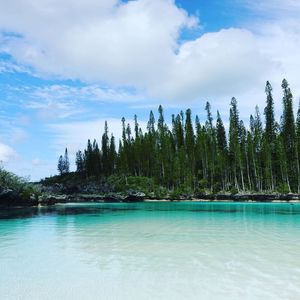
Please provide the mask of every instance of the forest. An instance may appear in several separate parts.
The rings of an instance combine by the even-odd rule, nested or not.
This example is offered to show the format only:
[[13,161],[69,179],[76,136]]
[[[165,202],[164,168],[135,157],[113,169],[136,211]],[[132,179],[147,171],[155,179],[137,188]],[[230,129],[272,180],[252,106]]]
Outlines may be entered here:
[[[172,115],[172,122],[170,127],[166,124],[162,106],[159,106],[157,122],[152,111],[150,113],[147,129],[144,133],[139,125],[137,115],[134,116],[134,128],[127,124],[125,118],[122,118],[122,137],[117,146],[114,135],[109,135],[108,126],[106,121],[100,146],[96,140],[92,142],[88,140],[86,149],[76,152],[76,171],[77,175],[88,180],[117,176],[122,178],[126,181],[129,176],[151,178],[154,182],[170,191],[178,190],[185,191],[208,191],[212,193],[225,192],[263,192],[300,193],[300,106],[295,119],[293,107],[293,96],[288,83],[284,78],[282,82],[282,114],[278,122],[275,118],[274,111],[274,102],[271,83],[267,82],[265,87],[266,103],[262,115],[256,105],[254,114],[249,117],[249,127],[240,119],[237,100],[233,97],[230,102],[229,125],[227,132],[218,110],[215,121],[211,112],[211,104],[207,102],[205,108],[207,117],[205,123],[201,124],[198,115],[193,122],[191,110],[182,111],[176,115]],[[65,154],[59,157],[58,167],[59,173],[63,175],[69,172],[69,162],[67,148]]]

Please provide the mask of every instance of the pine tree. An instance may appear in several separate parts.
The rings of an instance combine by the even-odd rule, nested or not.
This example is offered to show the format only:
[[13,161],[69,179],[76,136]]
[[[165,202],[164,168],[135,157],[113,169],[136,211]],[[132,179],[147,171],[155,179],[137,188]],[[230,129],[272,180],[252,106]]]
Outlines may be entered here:
[[76,171],[81,174],[85,171],[84,161],[84,157],[82,152],[79,150],[76,154]]
[[62,176],[64,173],[64,160],[62,155],[61,154],[58,161],[58,164],[57,168],[59,172],[60,175]]
[[101,146],[102,146],[101,150],[102,154],[102,163],[103,173],[108,176],[110,168],[109,155],[109,145],[108,128],[107,121],[105,121],[104,130],[104,132],[102,136],[102,141]]
[[165,126],[163,109],[161,105],[160,105],[158,109],[159,115],[157,127],[157,141],[156,146],[157,144],[157,149],[156,149],[159,162],[160,162],[159,165],[158,170],[159,170],[158,174],[158,178],[164,182],[166,182],[167,181],[165,177],[166,173],[165,171],[166,165],[166,130]]
[[258,106],[256,106],[255,109],[255,115],[253,121],[253,137],[254,153],[256,169],[256,186],[258,191],[262,191],[264,187],[263,184],[263,171],[262,164],[263,160],[262,153],[263,133],[263,127]]
[[298,185],[297,192],[300,193],[300,170],[299,172],[300,164],[300,100],[299,102],[297,114],[296,125],[296,137],[297,151],[296,156],[297,154],[297,161],[298,179]]
[[116,166],[117,153],[116,152],[115,138],[112,133],[110,140],[109,153],[109,173],[110,175],[114,173]]
[[232,175],[234,179],[234,184],[235,188],[239,190],[240,189],[238,173],[240,164],[241,156],[240,158],[239,136],[239,115],[237,107],[237,102],[236,98],[233,97],[230,104],[229,135],[229,153],[231,165],[231,169]]
[[266,106],[264,111],[265,117],[265,132],[263,144],[263,153],[265,165],[265,170],[266,184],[270,190],[274,190],[275,180],[276,176],[274,168],[275,168],[275,161],[276,157],[275,155],[276,151],[275,147],[276,139],[275,126],[274,107],[274,103],[272,93],[272,88],[271,84],[267,81],[265,90],[267,97],[267,101]]
[[[265,122],[263,126],[258,107],[256,107],[254,116],[250,116],[249,130],[239,116],[236,99],[232,98],[230,105],[229,130],[227,141],[226,130],[218,111],[215,126],[209,102],[205,106],[207,117],[204,125],[201,125],[198,115],[193,125],[191,110],[182,111],[177,115],[172,115],[172,127],[169,129],[165,120],[162,105],[158,109],[158,120],[156,125],[154,115],[151,110],[146,132],[142,132],[135,114],[134,119],[134,126],[133,131],[122,117],[122,135],[117,153],[114,136],[108,137],[108,126],[105,122],[101,152],[95,139],[93,143],[88,140],[87,148],[83,152],[77,151],[76,156],[77,172],[88,177],[96,177],[113,175],[124,176],[126,184],[128,176],[144,176],[152,178],[157,184],[175,192],[182,191],[210,190],[215,193],[221,190],[227,191],[234,190],[243,191],[248,190],[261,192],[265,190],[286,192],[291,191],[300,191],[300,105],[298,110],[296,123],[293,114],[293,97],[287,82],[283,79],[283,112],[280,125],[275,121],[274,110],[274,103],[271,84],[267,81],[265,90],[266,94],[266,106],[264,110]],[[65,155],[60,157],[58,164],[58,169],[61,175],[69,171],[68,155],[66,148]]]
[[228,154],[227,141],[225,128],[222,121],[219,111],[217,111],[216,131],[217,141],[218,163],[219,181],[222,182],[222,190],[226,190],[228,178],[228,171],[227,167],[228,161]]
[[58,162],[57,168],[58,170],[60,175],[63,175],[69,173],[70,163],[69,164],[68,151],[66,147],[65,150],[64,156],[60,155]]
[[194,187],[195,185],[195,180],[194,176],[195,172],[195,139],[193,127],[192,122],[191,111],[189,108],[187,111],[186,109],[185,126],[185,146],[186,152],[187,164],[190,168],[187,168],[187,184]]
[[100,177],[103,170],[103,164],[101,155],[100,150],[98,144],[96,140],[93,141],[92,150],[92,160],[93,164],[92,171],[92,175],[98,178]]
[[93,150],[92,145],[90,140],[88,140],[87,147],[84,153],[85,153],[85,161],[86,173],[87,177],[90,177],[94,175],[94,170],[93,172],[94,167],[93,154]]
[[216,161],[217,144],[216,139],[216,131],[213,125],[213,118],[211,112],[211,106],[209,102],[206,102],[205,111],[206,109],[207,114],[207,118],[205,126],[206,128],[206,141],[207,145],[206,145],[208,152],[207,150],[208,167],[208,171],[210,175],[210,182],[211,192],[213,189],[214,185],[214,181],[216,169],[215,163]]
[[298,172],[297,167],[296,144],[296,132],[294,116],[293,109],[293,96],[289,87],[288,82],[284,79],[282,83],[283,95],[283,112],[281,128],[283,143],[284,147],[285,155],[288,158],[287,163],[287,176],[286,180],[290,191],[296,189]]
[[265,125],[266,123],[265,130],[268,143],[274,147],[273,143],[274,143],[276,139],[275,124],[274,107],[274,103],[272,93],[272,88],[271,84],[267,81],[265,90],[267,97],[266,106],[264,111],[265,117]]
[[63,161],[64,170],[64,174],[69,173],[70,171],[70,165],[68,155],[68,151],[66,147]]

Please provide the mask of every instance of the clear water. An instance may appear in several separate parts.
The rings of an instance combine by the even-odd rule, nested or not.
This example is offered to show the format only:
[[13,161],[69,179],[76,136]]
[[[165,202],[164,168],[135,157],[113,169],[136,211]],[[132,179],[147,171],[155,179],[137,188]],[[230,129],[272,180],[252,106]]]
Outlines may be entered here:
[[32,208],[26,209],[0,210],[0,299],[65,299],[152,299],[300,299],[300,204],[192,203],[89,204],[76,204],[60,205],[50,208]]

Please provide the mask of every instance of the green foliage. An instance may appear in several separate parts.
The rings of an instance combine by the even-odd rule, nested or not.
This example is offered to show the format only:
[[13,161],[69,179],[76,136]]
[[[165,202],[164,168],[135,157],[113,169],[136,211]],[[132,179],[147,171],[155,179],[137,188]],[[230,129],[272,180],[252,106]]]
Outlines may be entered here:
[[153,193],[159,193],[159,186],[155,184],[153,179],[151,178],[139,176],[129,176],[127,177],[123,176],[113,175],[109,177],[108,178],[108,182],[112,187],[115,191],[122,192],[126,192],[131,190],[137,192],[142,192],[148,195],[148,194]]
[[[63,174],[62,176],[56,176],[46,177],[45,179],[41,180],[41,183],[46,186],[51,186],[57,184],[70,184],[68,183],[74,184],[78,184],[82,182],[82,180],[81,176],[77,176],[80,175],[76,172],[71,172],[67,174]],[[90,178],[91,181],[94,178]]]
[[37,197],[40,193],[37,188],[32,184],[28,183],[27,180],[16,175],[3,169],[4,168],[0,167],[0,188],[13,190],[19,193],[23,199],[28,199],[32,196]]
[[216,194],[222,190],[222,187],[220,183],[215,183],[213,186],[212,191],[215,195]]
[[60,155],[58,162],[57,168],[58,170],[60,175],[61,175],[69,173],[70,169],[70,165],[68,155],[68,151],[66,147],[65,151],[64,156]]
[[25,186],[26,182],[27,181],[23,178],[19,177],[12,173],[5,170],[1,167],[0,168],[0,187],[4,188],[20,190]]
[[181,193],[180,189],[175,189],[177,190],[171,191],[171,192],[169,196],[171,197],[169,198],[173,200],[176,199],[180,199]]
[[277,193],[278,192],[282,194],[288,194],[290,190],[289,189],[288,185],[283,183],[279,185],[277,189]]
[[233,195],[238,194],[238,189],[234,187],[233,187],[230,189],[230,193]]
[[34,197],[36,200],[37,198],[41,193],[34,185],[28,184],[26,185],[24,185],[22,189],[21,194],[22,198],[27,199],[31,198],[29,197]]
[[200,189],[206,189],[209,185],[208,180],[206,179],[201,179],[198,184]]
[[134,116],[134,129],[122,118],[122,136],[117,150],[113,136],[109,137],[108,125],[106,122],[100,148],[96,142],[88,141],[87,148],[76,156],[77,173],[87,180],[111,177],[112,182],[116,190],[125,191],[129,189],[159,194],[166,193],[159,188],[162,187],[173,195],[186,194],[197,190],[203,190],[208,193],[246,191],[262,192],[267,191],[275,191],[283,185],[287,186],[289,191],[300,192],[300,108],[295,122],[293,111],[293,97],[287,81],[283,80],[282,84],[283,98],[283,111],[280,124],[276,122],[274,112],[274,102],[271,85],[268,81],[265,88],[266,96],[266,104],[263,121],[258,106],[250,117],[249,129],[240,118],[237,99],[233,97],[230,102],[229,121],[229,130],[228,134],[218,111],[215,123],[211,106],[209,102],[205,103],[206,119],[202,126],[198,115],[193,125],[192,111],[188,109],[172,116],[171,127],[166,124],[162,105],[158,109],[158,117],[156,122],[154,112],[150,112],[146,133],[140,128],[137,116]]
[[196,188],[194,191],[195,196],[199,198],[200,198],[205,195],[209,193],[206,192],[208,191],[202,188]]
[[176,188],[175,190],[171,191],[170,196],[171,199],[180,199],[182,197],[187,198],[185,197],[189,197],[193,194],[193,190],[188,186],[183,184]]

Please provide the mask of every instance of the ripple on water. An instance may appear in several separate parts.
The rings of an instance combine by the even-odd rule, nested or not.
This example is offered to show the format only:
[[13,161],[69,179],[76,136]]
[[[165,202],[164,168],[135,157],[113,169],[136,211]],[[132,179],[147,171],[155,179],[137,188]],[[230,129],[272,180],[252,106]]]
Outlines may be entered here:
[[111,204],[63,205],[47,208],[0,212],[0,263],[1,269],[0,284],[1,298],[6,299],[106,299],[279,299],[300,299],[300,288],[298,284],[300,276],[300,231],[299,205],[274,204],[175,203],[141,203],[137,204]]

